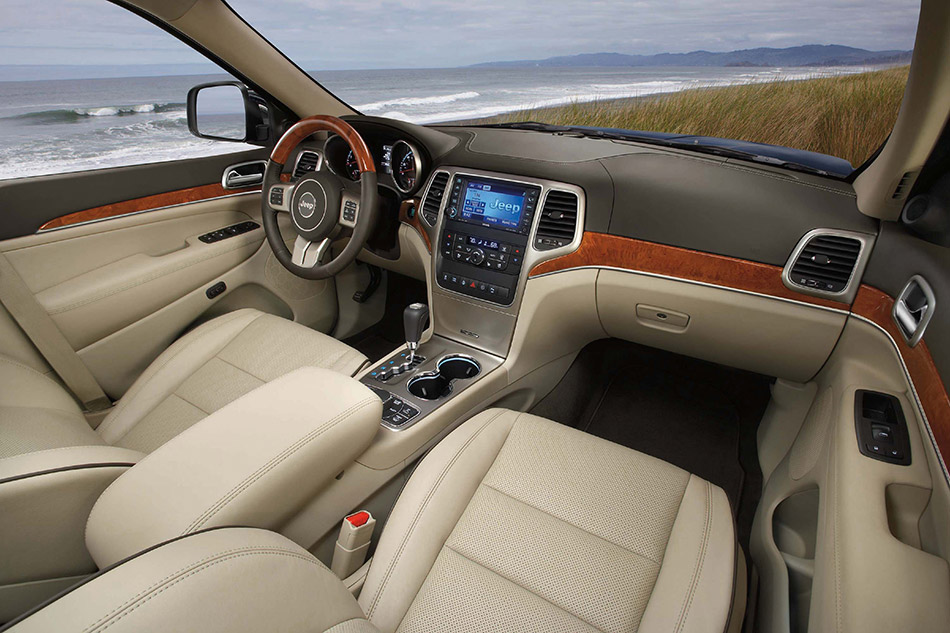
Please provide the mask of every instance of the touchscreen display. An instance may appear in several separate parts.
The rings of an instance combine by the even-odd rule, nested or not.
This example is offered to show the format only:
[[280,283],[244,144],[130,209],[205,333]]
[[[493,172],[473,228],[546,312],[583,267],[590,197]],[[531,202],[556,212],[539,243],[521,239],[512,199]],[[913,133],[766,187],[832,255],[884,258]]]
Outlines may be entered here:
[[493,183],[474,181],[467,181],[461,211],[461,218],[466,221],[482,223],[510,230],[517,230],[520,225],[525,203],[526,191],[522,188]]

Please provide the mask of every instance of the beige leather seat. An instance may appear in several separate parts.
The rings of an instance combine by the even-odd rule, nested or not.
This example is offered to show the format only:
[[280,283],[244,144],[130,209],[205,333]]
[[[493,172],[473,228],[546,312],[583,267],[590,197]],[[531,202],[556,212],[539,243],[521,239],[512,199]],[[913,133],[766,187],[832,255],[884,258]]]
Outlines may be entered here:
[[0,616],[1,622],[97,568],[83,545],[83,530],[88,514],[99,495],[122,472],[173,437],[247,392],[301,367],[311,366],[353,375],[368,361],[363,355],[335,339],[285,319],[248,309],[223,315],[189,332],[163,353],[148,367],[95,431],[91,428],[75,402],[58,383],[30,368],[0,356]]
[[729,620],[736,574],[737,549],[730,508],[723,490],[670,464],[535,416],[497,409],[484,412],[462,425],[432,450],[412,476],[390,516],[357,602],[331,573],[306,551],[277,534],[248,528],[228,528],[194,534],[143,553],[94,578],[12,627],[14,631],[246,631],[486,631],[723,632]]
[[335,339],[288,320],[250,309],[243,309],[217,318],[202,325],[181,338],[155,360],[137,380],[94,432],[85,421],[78,407],[59,385],[25,367],[0,356],[0,459],[28,452],[83,445],[112,445],[147,453],[226,404],[257,387],[300,367],[309,366],[327,368],[352,376],[368,361],[362,354]]

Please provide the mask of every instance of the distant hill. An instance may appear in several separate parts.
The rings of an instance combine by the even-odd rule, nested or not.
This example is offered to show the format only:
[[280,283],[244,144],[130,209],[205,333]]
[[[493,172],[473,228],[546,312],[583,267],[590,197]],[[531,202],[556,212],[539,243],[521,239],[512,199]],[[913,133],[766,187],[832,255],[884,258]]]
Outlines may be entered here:
[[837,45],[806,45],[786,48],[758,48],[723,52],[695,51],[687,53],[664,53],[653,55],[631,55],[616,53],[599,53],[552,57],[547,59],[479,63],[473,67],[511,67],[534,66],[561,67],[642,67],[673,66],[692,67],[703,66],[726,67],[781,67],[867,65],[909,63],[912,51],[889,50],[876,51]]

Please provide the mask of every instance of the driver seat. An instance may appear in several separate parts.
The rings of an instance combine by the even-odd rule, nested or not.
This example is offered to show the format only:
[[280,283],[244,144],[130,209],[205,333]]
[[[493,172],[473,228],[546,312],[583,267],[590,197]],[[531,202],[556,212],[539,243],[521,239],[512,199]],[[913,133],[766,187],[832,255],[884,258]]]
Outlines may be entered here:
[[97,497],[119,475],[149,453],[214,412],[252,390],[301,367],[319,367],[352,376],[369,362],[365,356],[339,341],[292,321],[251,309],[242,309],[216,318],[187,333],[154,360],[94,431],[78,406],[62,386],[42,374],[11,359],[0,356],[0,507],[3,515],[0,534],[0,622],[97,568],[83,545],[84,524]]

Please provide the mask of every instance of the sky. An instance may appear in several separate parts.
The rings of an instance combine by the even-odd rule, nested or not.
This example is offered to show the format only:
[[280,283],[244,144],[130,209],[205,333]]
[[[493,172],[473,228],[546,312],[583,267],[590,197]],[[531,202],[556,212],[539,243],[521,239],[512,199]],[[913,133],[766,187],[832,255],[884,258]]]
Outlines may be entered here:
[[[875,50],[908,49],[913,47],[919,0],[551,0],[527,2],[506,0],[231,0],[232,7],[299,65],[309,70],[372,68],[450,67],[489,61],[540,59],[552,56],[602,52],[645,54],[699,50],[724,51],[762,46],[785,47],[806,44],[839,44]],[[104,0],[40,0],[43,9],[37,12],[37,0],[0,0],[0,65],[208,65],[199,54],[142,19]]]

